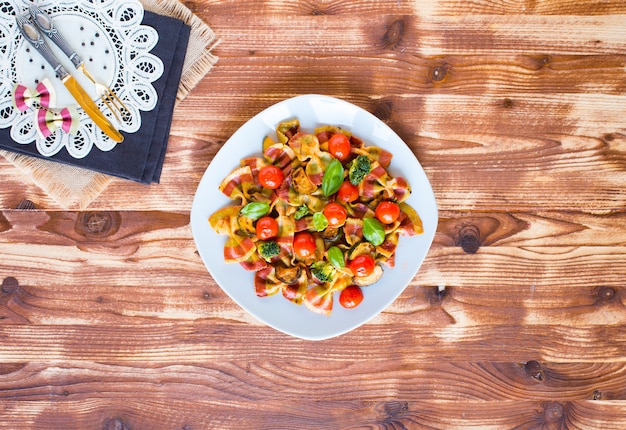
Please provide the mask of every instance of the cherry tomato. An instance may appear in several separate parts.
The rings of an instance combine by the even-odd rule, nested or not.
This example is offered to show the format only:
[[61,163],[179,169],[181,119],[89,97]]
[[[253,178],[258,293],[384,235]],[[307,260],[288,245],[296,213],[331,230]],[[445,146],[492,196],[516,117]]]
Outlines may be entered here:
[[347,180],[341,184],[337,194],[337,198],[342,201],[347,203],[352,202],[358,199],[359,195],[359,191],[358,187],[354,185]]
[[390,201],[382,201],[376,206],[375,213],[376,217],[381,223],[386,224],[390,224],[394,222],[398,219],[400,212],[400,208],[398,204]]
[[278,167],[273,165],[268,165],[261,168],[258,175],[259,181],[262,186],[269,189],[275,189],[279,187],[282,183],[284,179],[284,174],[282,170]]
[[366,276],[370,275],[374,270],[376,264],[374,259],[370,255],[364,254],[356,257],[348,263],[348,268],[352,271],[354,275],[359,277]]
[[351,285],[342,290],[339,297],[339,301],[342,306],[349,309],[353,308],[357,306],[362,302],[363,298],[363,293],[360,287],[356,285]]
[[323,215],[327,218],[329,227],[338,227],[344,224],[347,216],[347,212],[345,208],[341,205],[333,202],[328,204],[323,210]]
[[267,240],[272,238],[278,235],[279,226],[277,220],[269,216],[262,216],[256,223],[256,234],[259,239],[263,240]]
[[348,158],[349,154],[350,156],[351,147],[349,138],[345,135],[341,133],[336,133],[329,139],[328,144],[329,152],[338,159],[342,161]]
[[294,237],[293,245],[294,249],[294,253],[298,258],[302,259],[306,259],[313,255],[316,250],[316,246],[315,241],[313,237],[310,233],[306,232],[298,232]]

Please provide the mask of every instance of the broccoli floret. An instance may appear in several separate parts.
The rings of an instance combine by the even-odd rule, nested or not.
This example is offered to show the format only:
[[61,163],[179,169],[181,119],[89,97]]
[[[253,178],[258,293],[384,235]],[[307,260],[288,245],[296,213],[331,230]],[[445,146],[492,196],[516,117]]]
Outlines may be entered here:
[[316,278],[322,282],[331,282],[334,277],[336,270],[332,264],[324,262],[318,261],[311,266],[311,272]]
[[280,254],[280,248],[278,244],[274,241],[262,241],[257,244],[257,248],[260,256],[266,260],[269,260],[276,256]]
[[301,219],[310,213],[308,206],[304,205],[301,205],[297,210],[294,215],[294,217],[296,220],[300,220]]
[[360,155],[355,159],[353,160],[350,166],[348,175],[351,183],[356,186],[360,183],[363,179],[371,170],[371,162],[369,158],[365,155]]

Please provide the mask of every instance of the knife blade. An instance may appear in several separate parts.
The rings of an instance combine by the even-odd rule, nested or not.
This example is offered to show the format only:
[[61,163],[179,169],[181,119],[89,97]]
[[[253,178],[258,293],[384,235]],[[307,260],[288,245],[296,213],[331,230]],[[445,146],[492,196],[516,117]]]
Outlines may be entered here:
[[28,15],[16,15],[16,21],[19,29],[24,37],[42,56],[52,67],[54,71],[65,86],[80,106],[84,109],[87,114],[104,133],[116,142],[122,142],[124,137],[112,124],[73,76],[66,71],[49,47],[39,31]]

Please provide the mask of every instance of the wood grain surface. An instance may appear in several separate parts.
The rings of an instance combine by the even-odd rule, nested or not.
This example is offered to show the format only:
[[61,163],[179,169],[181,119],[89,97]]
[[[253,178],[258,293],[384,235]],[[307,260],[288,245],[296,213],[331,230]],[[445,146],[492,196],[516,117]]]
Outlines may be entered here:
[[[626,3],[620,0],[303,0],[196,0],[183,3],[212,27],[222,40],[215,51],[220,61],[175,111],[161,184],[148,186],[116,179],[86,211],[64,210],[10,163],[0,160],[0,429],[9,429],[395,429],[626,429]],[[189,224],[190,207],[201,176],[223,143],[252,116],[284,98],[313,92],[342,98],[375,114],[399,134],[417,156],[431,181],[439,208],[439,224],[434,243],[420,271],[397,300],[373,320],[350,333],[327,341],[311,342],[289,337],[263,325],[233,302],[209,275],[197,252]]]

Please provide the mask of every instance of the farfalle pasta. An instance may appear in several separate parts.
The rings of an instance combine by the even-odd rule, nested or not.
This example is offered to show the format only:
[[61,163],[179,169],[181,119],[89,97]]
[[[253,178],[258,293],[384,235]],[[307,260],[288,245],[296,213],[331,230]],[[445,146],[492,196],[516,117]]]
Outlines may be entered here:
[[225,263],[239,263],[245,270],[254,271],[254,292],[260,297],[281,294],[288,300],[318,313],[330,315],[336,292],[340,302],[344,307],[355,307],[363,300],[362,288],[376,283],[383,275],[383,267],[393,267],[400,236],[411,236],[423,233],[421,218],[406,201],[411,192],[409,184],[403,177],[391,175],[388,170],[393,155],[383,148],[365,145],[363,141],[348,131],[334,126],[322,126],[310,132],[302,131],[297,118],[278,124],[275,137],[265,137],[260,155],[241,159],[240,164],[219,185],[220,191],[233,200],[233,204],[220,209],[209,217],[209,223],[218,234],[227,236],[224,248]]

